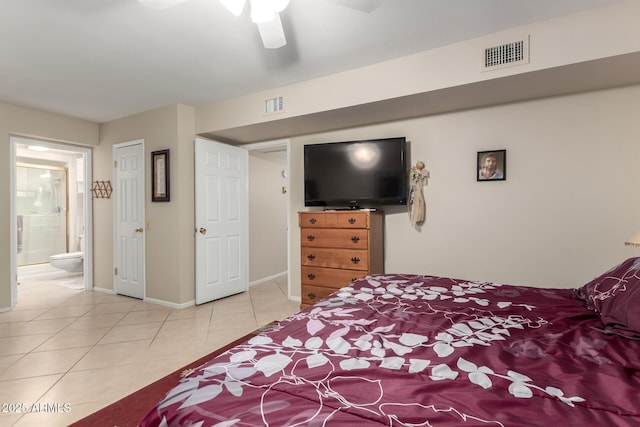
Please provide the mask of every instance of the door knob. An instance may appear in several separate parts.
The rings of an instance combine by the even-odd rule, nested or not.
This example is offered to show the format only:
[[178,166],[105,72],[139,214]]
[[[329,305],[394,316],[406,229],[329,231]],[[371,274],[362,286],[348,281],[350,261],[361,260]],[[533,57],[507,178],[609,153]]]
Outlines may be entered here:
[[202,227],[200,227],[199,230],[200,233],[204,235],[205,233],[206,235],[206,230],[207,232],[206,228]]
[[137,229],[136,227],[134,231],[137,233],[141,233],[143,232],[143,228],[142,227],[138,227]]

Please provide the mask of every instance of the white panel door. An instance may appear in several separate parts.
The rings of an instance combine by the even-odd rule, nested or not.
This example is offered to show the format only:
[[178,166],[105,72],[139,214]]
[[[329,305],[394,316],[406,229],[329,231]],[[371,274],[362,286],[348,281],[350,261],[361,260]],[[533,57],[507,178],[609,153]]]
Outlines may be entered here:
[[114,202],[115,239],[114,246],[114,289],[116,293],[140,299],[144,298],[144,255],[145,251],[144,230],[144,167],[143,144],[139,143],[114,145],[114,172],[115,187],[113,192]]
[[248,200],[247,175],[248,156],[245,149],[200,138],[195,140],[195,203],[196,237],[196,304],[201,304],[235,294],[248,290]]

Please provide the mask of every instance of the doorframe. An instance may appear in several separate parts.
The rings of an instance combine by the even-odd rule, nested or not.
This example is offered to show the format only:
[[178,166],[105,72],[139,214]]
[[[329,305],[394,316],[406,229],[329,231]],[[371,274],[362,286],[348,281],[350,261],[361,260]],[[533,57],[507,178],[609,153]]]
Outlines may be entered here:
[[[112,188],[114,197],[118,197],[117,188],[117,184],[118,172],[115,166],[116,154],[117,149],[140,144],[142,148],[142,157],[141,162],[143,185],[141,197],[142,197],[142,218],[144,218],[143,249],[142,247],[142,269],[143,279],[142,288],[142,300],[146,300],[146,281],[147,277],[146,270],[146,236],[147,230],[146,211],[145,207],[146,203],[146,167],[145,169],[146,160],[144,139],[135,140],[113,144],[112,149],[113,177],[113,184]],[[115,268],[117,257],[118,238],[117,215],[117,204],[115,199],[112,204],[112,254],[113,258],[112,267]],[[118,276],[113,274],[112,288],[114,293],[118,294],[117,283]]]
[[[93,290],[93,206],[91,194],[91,184],[93,179],[92,170],[92,148],[70,144],[63,143],[16,134],[10,134],[10,141],[10,218],[16,218],[16,149],[16,145],[32,142],[49,148],[84,154],[84,190],[85,194],[84,201],[84,218],[85,230],[84,237],[85,247],[83,259],[84,291]],[[17,226],[16,221],[10,220],[10,254],[11,276],[11,308],[17,304]]]
[[[291,160],[290,139],[281,139],[277,140],[267,141],[262,142],[240,145],[240,147],[246,149],[249,153],[252,151],[263,150],[269,148],[285,148],[286,152],[286,169],[287,167],[286,188],[289,190],[291,186],[290,185]],[[287,285],[288,299],[292,300],[292,291],[291,268],[292,264],[291,255],[291,208],[290,196],[291,192],[287,191],[286,195],[287,229]],[[251,172],[249,169],[249,181],[251,178]]]

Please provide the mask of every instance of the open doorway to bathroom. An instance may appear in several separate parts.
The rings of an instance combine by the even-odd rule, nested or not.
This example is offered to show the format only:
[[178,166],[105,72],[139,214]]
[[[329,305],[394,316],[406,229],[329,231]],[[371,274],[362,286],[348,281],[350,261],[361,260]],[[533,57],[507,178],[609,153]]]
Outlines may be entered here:
[[[91,185],[91,150],[87,148],[20,137],[12,137],[12,186],[11,211],[15,222],[12,234],[12,249],[15,283],[12,283],[12,303],[17,303],[19,286],[61,286],[80,291],[92,288],[91,277]],[[20,296],[29,295],[29,292],[20,292]]]

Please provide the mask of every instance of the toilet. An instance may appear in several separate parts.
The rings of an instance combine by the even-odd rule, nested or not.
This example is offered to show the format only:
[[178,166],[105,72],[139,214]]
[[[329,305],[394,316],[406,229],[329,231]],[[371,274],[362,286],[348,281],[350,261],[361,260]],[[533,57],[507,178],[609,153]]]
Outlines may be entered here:
[[52,267],[63,270],[69,273],[83,272],[84,248],[84,235],[80,234],[78,238],[81,251],[76,252],[62,253],[49,256],[49,262]]
[[72,252],[70,253],[63,253],[49,256],[49,262],[51,266],[59,269],[67,271],[68,273],[83,272],[83,260],[84,252]]

